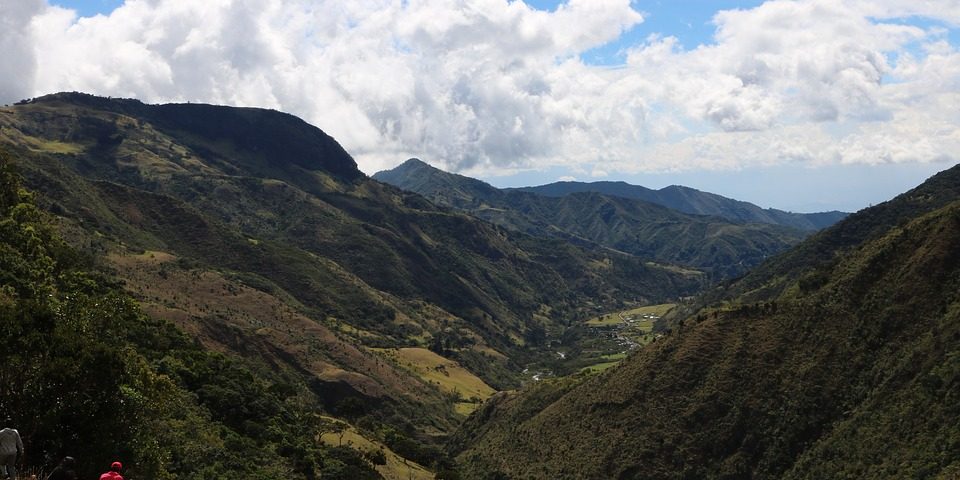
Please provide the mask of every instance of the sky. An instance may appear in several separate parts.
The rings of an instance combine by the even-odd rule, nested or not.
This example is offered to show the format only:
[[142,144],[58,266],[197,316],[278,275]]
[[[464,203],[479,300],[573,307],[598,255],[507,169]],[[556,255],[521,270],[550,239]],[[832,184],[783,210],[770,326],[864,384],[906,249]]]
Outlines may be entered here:
[[797,211],[856,210],[888,199],[959,161],[960,135],[960,0],[562,0],[0,0],[0,105],[57,91],[75,91],[161,103],[186,101],[271,108],[293,113],[336,137],[369,175],[415,156],[437,167],[483,179],[497,186],[520,186],[564,180],[621,180],[654,188],[681,184],[775,208]]

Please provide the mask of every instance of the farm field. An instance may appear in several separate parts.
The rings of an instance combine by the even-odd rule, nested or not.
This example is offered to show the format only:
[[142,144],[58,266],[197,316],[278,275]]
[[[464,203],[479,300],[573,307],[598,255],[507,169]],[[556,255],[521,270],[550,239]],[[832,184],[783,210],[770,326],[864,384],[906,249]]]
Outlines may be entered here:
[[627,353],[620,353],[612,354],[599,357],[602,362],[587,366],[581,369],[581,371],[592,373],[598,373],[616,365],[621,361],[627,357]]
[[644,318],[655,317],[660,318],[677,305],[673,303],[644,306],[622,311],[606,314],[589,319],[586,323],[589,326],[599,327],[617,325],[623,323],[631,317],[639,317]]

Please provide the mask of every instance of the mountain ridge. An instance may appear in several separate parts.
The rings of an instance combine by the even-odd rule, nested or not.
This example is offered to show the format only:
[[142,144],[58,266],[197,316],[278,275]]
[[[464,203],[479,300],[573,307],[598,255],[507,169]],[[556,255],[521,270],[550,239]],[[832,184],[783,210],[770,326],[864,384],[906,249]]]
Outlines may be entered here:
[[653,261],[679,265],[704,271],[713,279],[737,277],[764,259],[798,242],[805,235],[801,231],[777,225],[736,223],[719,217],[686,214],[652,202],[593,192],[580,192],[560,197],[552,197],[526,191],[497,189],[479,180],[444,172],[416,159],[411,159],[393,170],[378,172],[373,178],[422,195],[435,203],[454,208],[507,228],[546,238],[557,237],[584,244],[621,251]]
[[680,185],[672,185],[656,190],[620,181],[572,182],[557,182],[539,186],[510,188],[506,190],[526,191],[549,196],[562,196],[572,193],[587,192],[589,191],[653,202],[685,213],[718,216],[736,222],[777,224],[809,231],[819,230],[835,223],[849,214],[837,211],[809,213],[796,213],[770,208],[763,208],[748,202],[732,199],[715,194]]

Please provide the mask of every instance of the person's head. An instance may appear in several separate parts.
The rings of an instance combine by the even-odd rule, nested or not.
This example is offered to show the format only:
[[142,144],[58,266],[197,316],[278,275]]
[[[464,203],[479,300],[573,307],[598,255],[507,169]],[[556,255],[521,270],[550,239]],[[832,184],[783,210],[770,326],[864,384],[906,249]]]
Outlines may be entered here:
[[61,464],[61,465],[65,467],[72,468],[76,465],[76,461],[74,457],[68,456],[67,456],[62,459]]
[[118,472],[119,473],[122,469],[122,464],[118,461],[116,461],[111,464],[110,470],[114,472]]

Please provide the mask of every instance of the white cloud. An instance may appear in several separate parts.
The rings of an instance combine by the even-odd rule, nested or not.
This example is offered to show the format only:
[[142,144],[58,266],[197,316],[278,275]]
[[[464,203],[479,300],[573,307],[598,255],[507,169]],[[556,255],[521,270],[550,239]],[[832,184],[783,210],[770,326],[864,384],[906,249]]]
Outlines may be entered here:
[[914,0],[910,1],[894,0],[858,0],[850,3],[866,16],[885,19],[896,18],[903,18],[913,16],[921,16],[939,19],[955,26],[960,26],[960,0]]
[[43,0],[0,0],[0,60],[0,103],[9,103],[28,97],[32,92],[36,63],[33,47],[33,40],[29,26],[31,18],[41,11],[44,5]]
[[628,0],[571,0],[553,12],[537,11],[516,0],[209,0],[205,1],[129,0],[110,15],[78,19],[72,11],[28,1],[0,0],[0,46],[11,53],[0,60],[3,70],[18,73],[0,80],[0,100],[69,89],[152,101],[195,101],[276,108],[298,114],[338,138],[368,173],[416,156],[455,170],[477,173],[563,166],[593,177],[619,172],[741,167],[789,162],[820,163],[938,161],[957,151],[960,57],[940,28],[920,26],[903,18],[924,15],[952,25],[960,25],[960,1],[854,0],[774,0],[752,9],[717,13],[715,42],[685,51],[674,38],[653,36],[630,50],[622,69],[585,65],[577,55],[612,41],[644,20]]

